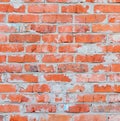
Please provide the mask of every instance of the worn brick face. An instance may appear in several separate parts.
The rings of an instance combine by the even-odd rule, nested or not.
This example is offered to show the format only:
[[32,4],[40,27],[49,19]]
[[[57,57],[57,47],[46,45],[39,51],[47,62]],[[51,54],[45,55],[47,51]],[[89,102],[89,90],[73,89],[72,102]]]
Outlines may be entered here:
[[120,0],[0,0],[0,121],[120,121],[120,77]]

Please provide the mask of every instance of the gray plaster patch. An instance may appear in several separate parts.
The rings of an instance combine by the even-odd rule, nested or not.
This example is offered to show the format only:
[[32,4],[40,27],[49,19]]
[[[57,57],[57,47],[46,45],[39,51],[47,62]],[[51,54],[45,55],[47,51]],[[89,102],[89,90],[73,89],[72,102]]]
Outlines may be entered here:
[[14,5],[14,8],[18,8],[23,5],[23,0],[11,0],[10,2],[13,7]]
[[78,53],[85,54],[93,54],[102,52],[102,48],[101,48],[94,44],[89,44],[87,45],[83,45],[82,47],[78,48]]
[[115,42],[120,42],[120,35],[113,35],[112,37]]
[[108,63],[119,62],[119,61],[118,57],[114,54],[110,54],[108,55],[107,55],[104,57],[106,62]]

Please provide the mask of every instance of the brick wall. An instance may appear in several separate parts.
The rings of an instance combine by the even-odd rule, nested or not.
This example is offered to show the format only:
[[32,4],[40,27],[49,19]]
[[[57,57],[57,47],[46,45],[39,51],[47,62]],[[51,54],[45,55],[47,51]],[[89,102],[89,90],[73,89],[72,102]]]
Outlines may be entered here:
[[120,54],[120,0],[0,0],[0,121],[120,121]]

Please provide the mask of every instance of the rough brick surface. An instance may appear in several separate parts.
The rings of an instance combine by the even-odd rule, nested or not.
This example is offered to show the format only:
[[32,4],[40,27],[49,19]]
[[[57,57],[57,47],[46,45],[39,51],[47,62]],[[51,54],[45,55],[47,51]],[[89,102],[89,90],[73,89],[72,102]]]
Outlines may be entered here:
[[120,0],[0,0],[0,121],[120,121],[120,47]]

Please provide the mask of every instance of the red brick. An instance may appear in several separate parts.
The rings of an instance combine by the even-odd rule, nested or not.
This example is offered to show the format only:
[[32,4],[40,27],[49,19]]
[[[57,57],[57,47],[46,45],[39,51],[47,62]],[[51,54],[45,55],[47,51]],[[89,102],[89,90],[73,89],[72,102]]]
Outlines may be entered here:
[[78,44],[66,44],[64,45],[60,45],[59,48],[59,52],[62,53],[73,53],[77,52],[77,49],[82,46]]
[[14,115],[11,115],[10,117],[10,121],[28,121],[28,120],[27,116]]
[[44,72],[46,73],[49,72],[47,73],[54,72],[55,72],[55,69],[53,65],[49,65],[41,64],[39,66],[39,70],[40,72]]
[[1,44],[0,47],[0,52],[20,52],[24,51],[24,48],[23,44]]
[[120,72],[120,64],[112,64],[111,67],[111,71],[114,72]]
[[37,94],[36,97],[36,101],[39,102],[45,102],[43,103],[47,102],[46,103],[50,101],[50,98],[48,94]]
[[85,88],[83,85],[76,85],[78,84],[71,86],[73,88],[68,89],[67,92],[70,93],[80,92],[84,92]]
[[109,15],[108,18],[109,22],[114,23],[119,23],[120,21],[120,14],[111,14],[113,15]]
[[10,94],[8,97],[8,100],[9,98],[10,102],[15,102],[13,103],[17,102],[15,103],[28,102],[29,100],[30,99],[26,96],[18,94]]
[[30,4],[32,5],[28,5],[28,12],[33,13],[53,13],[58,12],[58,5],[54,4]]
[[23,5],[17,8],[14,8],[12,5],[8,4],[0,4],[0,12],[25,12],[25,6]]
[[120,91],[120,85],[114,85],[114,92],[115,92],[119,93]]
[[118,94],[111,94],[110,96],[109,94],[108,102],[112,103],[119,102],[120,100],[120,95]]
[[20,22],[26,23],[35,22],[39,22],[39,16],[37,15],[31,14],[21,15],[15,14],[11,14],[13,15],[9,15],[8,18],[8,22],[13,23],[22,23]]
[[108,36],[108,40],[113,43],[114,42],[120,42],[120,35],[115,34],[111,34]]
[[55,2],[60,3],[58,2],[62,3],[69,2],[69,0],[47,0],[47,2]]
[[25,66],[24,67],[27,72],[45,72],[46,73],[55,72],[55,69],[53,65],[39,64],[38,65],[32,64],[25,64]]
[[29,104],[31,105],[26,105],[26,112],[32,113],[33,112],[52,112],[50,113],[56,112],[56,106],[51,104]]
[[119,121],[120,103],[120,83],[120,33],[120,0],[0,0],[0,121],[8,120],[11,121],[90,121]]
[[58,67],[58,71],[59,73],[72,72],[78,72],[79,73],[88,72],[88,65],[86,64],[59,64]]
[[4,55],[0,55],[0,63],[6,62],[6,56]]
[[5,34],[0,34],[0,42],[7,42],[7,35]]
[[48,121],[70,121],[71,120],[71,116],[70,115],[60,114],[49,114],[48,117]]
[[16,92],[16,86],[15,85],[7,84],[0,84],[0,91],[1,93],[5,93]]
[[42,92],[40,93],[46,92],[50,92],[50,86],[46,84],[32,84],[30,85],[29,85],[23,88],[23,87],[20,88],[20,92],[33,92],[31,93],[36,92]]
[[32,3],[35,2],[43,2],[43,0],[24,0],[24,2]]
[[82,118],[82,121],[87,121],[88,120],[93,121],[97,121],[95,120],[100,121],[106,121],[106,116],[104,115],[96,114],[92,115],[94,114],[78,114],[80,115],[76,115],[75,114],[74,119],[73,121],[81,121]]
[[9,2],[11,0],[0,0],[0,2]]
[[118,33],[120,32],[120,24],[93,24],[92,27],[92,32],[108,32],[111,33],[109,32]]
[[[109,115],[108,120],[109,121],[116,121],[114,120],[119,121],[120,120],[120,116],[116,114],[114,115]],[[119,0],[117,1],[120,2]]]
[[42,40],[47,43],[72,43],[73,42],[73,38],[72,34],[58,34],[60,35],[56,34],[46,34],[42,36]]
[[96,23],[103,22],[106,18],[107,17],[103,14],[104,15],[92,14],[88,15],[90,14],[86,15],[76,15],[75,18],[75,22],[82,23]]
[[84,62],[97,63],[104,62],[104,55],[102,54],[97,54],[93,55],[77,55],[75,59],[76,59],[76,62]]
[[25,64],[24,67],[25,71],[28,72],[39,72],[40,71],[38,65],[34,64]]
[[96,64],[98,65],[93,66],[92,70],[94,71],[92,72],[109,72],[110,70],[110,65]]
[[48,55],[49,54],[43,56],[45,57],[42,58],[42,62],[49,63],[54,63],[67,62],[73,62],[73,56],[71,55],[67,55],[63,54],[65,55],[59,55],[61,54],[57,55],[50,54]]
[[65,112],[72,113],[78,113],[89,112],[90,111],[89,106],[90,105],[84,104],[75,104],[77,105],[73,105],[69,106],[69,109]]
[[45,23],[43,22],[48,23],[58,23],[56,22],[61,23],[71,23],[72,21],[72,15],[62,14],[57,15],[59,14],[52,14],[54,15],[48,14],[44,15],[42,17],[42,22]]
[[85,33],[90,31],[90,29],[89,25],[81,25],[83,24],[79,25],[80,24],[74,26],[74,32],[79,33]]
[[58,42],[63,43],[72,43],[73,41],[73,36],[70,34],[60,34],[59,37]]
[[120,0],[108,0],[108,2],[119,3],[120,1]]
[[1,24],[0,27],[0,32],[4,32],[7,33],[5,32],[9,33],[10,31],[10,33],[15,32],[17,32],[17,27],[13,26],[10,24],[9,25],[5,24]]
[[56,32],[56,26],[54,25],[43,25],[37,24],[39,25],[35,24],[32,24],[31,26],[31,30],[35,31],[39,33],[51,33]]
[[55,42],[56,43],[58,39],[58,35],[56,34],[46,34],[42,35],[42,40],[47,43],[51,43]]
[[20,82],[18,81],[22,82],[20,81],[27,82],[35,82],[33,83],[38,82],[38,77],[33,75],[34,74],[11,74],[9,80],[9,81],[13,82],[11,81],[15,82],[14,81],[18,82],[16,81]]
[[5,16],[6,18],[5,14],[0,14],[0,22],[4,22],[5,20]]
[[82,95],[78,95],[77,98],[77,102],[106,102],[106,95],[102,94],[83,94],[85,95],[80,96]]
[[118,73],[119,74],[115,73],[117,74],[112,74],[108,75],[109,81],[118,82],[120,82],[120,74]]
[[17,62],[21,63],[22,61],[22,63],[27,62],[37,62],[36,57],[36,55],[31,55],[25,54],[27,55],[18,55],[8,56],[8,61],[11,62]]
[[106,76],[103,74],[97,74],[93,73],[95,74],[77,74],[76,77],[76,81],[79,82],[102,82],[106,81]]
[[80,4],[76,5],[70,5],[62,6],[62,10],[60,10],[64,13],[87,13],[87,12],[89,8],[89,6],[88,5],[84,6]]
[[32,42],[30,43],[35,42],[39,42],[40,40],[40,35],[36,34],[10,34],[9,39],[10,42]]
[[63,74],[47,74],[43,77],[48,81],[52,81],[61,82],[70,82],[71,80],[69,77]]
[[0,116],[0,121],[3,121],[4,119],[4,118],[1,114]]
[[63,33],[69,33],[73,32],[73,26],[69,25],[62,25],[58,26],[58,32]]
[[104,85],[102,86],[98,85],[94,85],[94,92],[109,92],[107,93],[112,92],[114,91],[114,88],[110,85]]
[[1,104],[0,107],[0,112],[3,113],[7,113],[20,112],[20,108],[19,105],[9,104]]
[[75,36],[75,41],[81,43],[90,43],[103,42],[105,41],[105,35],[102,34],[98,35],[100,34],[95,35],[97,34],[80,34]]
[[22,65],[20,64],[3,64],[5,65],[0,65],[0,73],[8,72],[10,73],[17,72],[15,73],[22,72]]
[[32,52],[39,53],[45,53],[49,52],[52,53],[56,52],[56,46],[48,44],[40,44],[42,45],[37,44],[37,46],[35,43],[34,45],[30,45],[26,46],[26,51],[30,53]]
[[109,104],[101,105],[97,104],[99,105],[94,105],[92,108],[93,112],[100,112],[107,113],[111,113],[116,112],[117,114],[120,110],[119,106],[120,106],[119,104]]
[[102,4],[104,5],[95,5],[94,10],[96,12],[110,13],[119,13],[120,11],[120,6],[118,5],[106,5]]
[[115,53],[120,52],[120,45],[111,45],[104,47],[106,48],[106,52],[110,52]]

